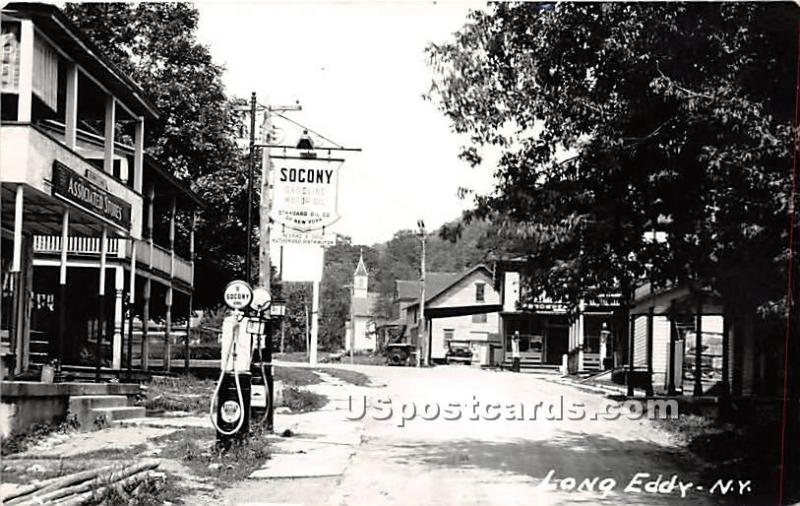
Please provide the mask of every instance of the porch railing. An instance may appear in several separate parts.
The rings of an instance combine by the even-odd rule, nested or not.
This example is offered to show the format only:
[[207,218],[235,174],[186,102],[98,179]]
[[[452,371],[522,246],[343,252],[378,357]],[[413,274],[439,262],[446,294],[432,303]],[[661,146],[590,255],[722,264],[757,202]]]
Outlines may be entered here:
[[169,251],[153,243],[152,260],[152,268],[156,269],[166,274],[171,274],[171,255]]
[[[67,238],[67,254],[83,254],[100,255],[101,251],[101,238],[97,237],[82,237],[72,236]],[[61,236],[44,236],[36,235],[33,240],[34,251],[41,253],[60,253],[62,240]],[[107,241],[107,253],[115,255],[119,253],[119,239],[109,238]]]
[[[154,244],[152,250],[152,265],[151,262],[151,255],[150,244],[146,241],[138,241],[136,247],[137,265],[142,266],[150,267],[167,275],[171,275],[175,278],[180,280],[188,284],[193,284],[193,278],[191,262],[176,255],[175,255],[173,264],[171,251],[158,245]],[[130,256],[130,245],[125,253]]]
[[176,256],[174,264],[174,270],[173,277],[174,277],[191,285],[193,281],[192,276],[192,268],[191,263],[183,259]]

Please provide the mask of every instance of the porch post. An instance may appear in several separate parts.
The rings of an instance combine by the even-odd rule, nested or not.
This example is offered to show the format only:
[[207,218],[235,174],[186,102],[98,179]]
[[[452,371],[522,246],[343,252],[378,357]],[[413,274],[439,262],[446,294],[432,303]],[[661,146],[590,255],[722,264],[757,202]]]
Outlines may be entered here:
[[670,302],[669,317],[670,336],[669,341],[669,358],[667,375],[668,373],[668,384],[667,391],[668,395],[676,395],[675,374],[676,352],[675,348],[676,340],[677,328],[675,320],[677,318],[676,311],[676,302],[673,298]]
[[112,369],[121,369],[122,365],[122,337],[124,321],[123,312],[123,301],[124,271],[122,265],[115,267],[115,294],[114,317],[114,329],[112,343]]
[[634,370],[634,323],[635,319],[634,315],[629,315],[629,322],[627,322],[629,326],[628,341],[628,377],[626,382],[627,390],[627,395],[631,398],[634,394],[633,382]]
[[185,354],[184,365],[184,372],[188,375],[190,371],[190,335],[191,325],[192,303],[193,303],[191,291],[188,296],[188,308],[186,326],[186,335],[184,344],[185,348],[184,350]]
[[195,232],[197,217],[196,210],[193,209],[190,223],[189,246],[189,257],[191,268],[190,290],[188,300],[188,308],[186,329],[185,346],[185,373],[188,374],[190,370],[190,341],[191,319],[193,303],[194,260],[195,252]]
[[142,321],[141,364],[142,370],[147,370],[149,366],[149,342],[148,337],[150,313],[151,280],[148,276],[145,280],[143,298]]
[[730,315],[727,310],[723,309],[723,317],[722,356],[722,382],[721,380],[722,397],[728,397],[730,393],[730,340],[732,328],[730,321]]
[[646,389],[646,395],[651,396],[653,395],[653,343],[654,321],[654,306],[649,306],[647,318],[646,351],[647,374]]
[[115,142],[115,128],[116,116],[115,112],[116,100],[112,95],[107,95],[105,103],[105,116],[104,161],[103,168],[106,173],[113,174],[113,161]]
[[584,372],[584,365],[585,353],[584,349],[585,343],[585,318],[584,314],[585,308],[585,303],[582,299],[579,303],[578,330],[578,372]]
[[152,269],[153,261],[153,249],[154,221],[153,217],[154,213],[154,205],[155,193],[154,186],[151,184],[148,190],[147,197],[148,204],[147,207],[147,231],[146,236],[149,246],[149,261],[148,266]]
[[11,272],[19,273],[21,269],[22,232],[23,216],[24,194],[24,189],[22,184],[18,184],[16,188],[15,199],[14,229]]
[[136,119],[134,135],[134,148],[133,187],[135,191],[141,193],[143,185],[143,171],[144,141],[144,119],[140,117]]
[[174,195],[171,197],[170,208],[169,239],[170,249],[170,277],[174,277],[175,253],[175,230],[176,208],[176,199]]
[[101,249],[99,277],[98,298],[99,309],[95,353],[95,381],[100,382],[102,341],[107,331],[105,308],[105,292],[106,272],[107,251],[108,247],[107,240],[107,228],[103,225],[101,236]]
[[20,44],[19,48],[20,54],[18,90],[18,100],[17,121],[27,123],[32,121],[32,99],[34,55],[34,28],[32,20],[28,19],[24,19],[20,21]]
[[60,255],[59,288],[58,318],[57,337],[57,376],[61,377],[64,352],[64,344],[66,328],[67,300],[67,251],[68,241],[69,209],[65,208],[62,218],[62,227]]
[[73,63],[68,63],[66,71],[66,95],[65,128],[65,142],[68,148],[74,150],[76,146],[77,120],[78,104],[78,82],[79,73],[77,65]]
[[702,372],[702,313],[703,309],[701,296],[698,295],[696,310],[695,341],[695,360],[694,383],[693,396],[701,396],[703,392],[702,385],[702,380],[701,376]]
[[166,372],[170,372],[171,346],[172,309],[173,288],[170,284],[167,289],[165,300],[166,311],[165,314],[165,330],[164,337],[165,341],[164,352],[164,368]]
[[737,312],[732,312],[733,318],[736,318],[732,322],[731,336],[733,340],[731,348],[731,367],[732,371],[731,384],[731,392],[733,396],[741,396],[743,392],[744,373],[743,366],[744,361],[743,356],[744,352],[743,339],[744,322]]
[[13,315],[13,334],[10,336],[14,343],[15,363],[14,373],[21,372],[24,364],[23,360],[24,350],[24,323],[21,317],[23,313],[22,309],[25,297],[21,269],[22,245],[22,235],[24,192],[23,186],[20,183],[16,188],[15,201],[14,224],[14,228],[11,271],[13,274],[14,291],[15,291]]
[[128,378],[130,379],[132,364],[133,341],[134,331],[134,318],[135,296],[136,264],[136,254],[137,243],[136,239],[131,238],[130,268],[129,291],[129,298],[128,303],[129,307],[128,316],[128,331],[127,354],[127,362]]

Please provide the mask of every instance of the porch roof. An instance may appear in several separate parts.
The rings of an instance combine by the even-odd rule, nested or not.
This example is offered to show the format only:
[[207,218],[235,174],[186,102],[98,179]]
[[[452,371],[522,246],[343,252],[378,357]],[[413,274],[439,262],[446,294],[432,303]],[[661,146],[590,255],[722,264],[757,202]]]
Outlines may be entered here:
[[147,119],[156,119],[160,115],[155,105],[145,97],[143,90],[108,59],[91,39],[75,26],[60,9],[52,5],[37,3],[10,3],[2,9],[5,14],[33,20],[36,27],[61,47],[90,74],[97,79],[117,98],[133,112]]

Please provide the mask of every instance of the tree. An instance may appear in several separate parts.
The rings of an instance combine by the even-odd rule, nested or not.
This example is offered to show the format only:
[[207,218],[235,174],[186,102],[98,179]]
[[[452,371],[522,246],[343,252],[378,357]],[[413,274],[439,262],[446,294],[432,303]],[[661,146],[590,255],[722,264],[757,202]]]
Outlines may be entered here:
[[202,280],[195,289],[195,301],[199,307],[218,305],[222,287],[237,273],[242,273],[244,228],[247,207],[245,158],[231,137],[238,124],[233,109],[237,101],[227,100],[222,82],[223,69],[212,61],[210,51],[196,40],[198,12],[190,3],[94,3],[90,4],[67,4],[63,12],[94,41],[108,58],[142,87],[146,95],[162,113],[158,120],[149,122],[145,130],[145,145],[148,153],[201,196],[208,206],[200,213],[196,238],[196,279]]
[[[751,307],[775,297],[785,254],[791,119],[796,8],[784,5],[704,4],[497,4],[487,13],[475,12],[453,42],[428,48],[437,75],[431,92],[458,132],[470,134],[472,143],[463,153],[465,160],[480,163],[479,148],[492,145],[502,150],[496,195],[477,197],[477,209],[467,217],[494,216],[502,232],[528,241],[528,252],[542,268],[536,281],[550,293],[575,301],[645,275],[656,282],[689,282],[722,290],[730,302],[741,303],[741,286],[754,287]],[[647,243],[643,233],[656,227],[667,233],[667,243]]]
[[[798,208],[790,180],[795,141],[795,103],[798,9],[794,4],[716,3],[586,3],[520,4],[496,3],[484,12],[474,12],[453,40],[428,48],[435,76],[430,94],[458,131],[471,137],[461,157],[473,164],[481,163],[481,150],[489,146],[501,151],[495,193],[476,197],[476,208],[466,218],[492,217],[493,224],[531,259],[530,269],[535,286],[570,302],[620,288],[629,302],[633,285],[645,278],[656,284],[679,283],[698,289],[711,288],[718,292],[739,330],[759,312],[785,316],[789,213]],[[664,232],[664,243],[646,239],[648,231]],[[789,353],[790,375],[796,368],[796,351]]]

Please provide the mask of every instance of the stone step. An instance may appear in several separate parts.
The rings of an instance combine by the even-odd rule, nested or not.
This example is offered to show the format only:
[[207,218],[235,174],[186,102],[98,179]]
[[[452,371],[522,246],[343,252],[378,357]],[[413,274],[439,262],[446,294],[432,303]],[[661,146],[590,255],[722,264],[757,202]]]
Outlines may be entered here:
[[118,407],[96,408],[91,411],[95,416],[97,418],[103,418],[108,425],[113,423],[114,421],[145,417],[145,408],[142,406],[126,406],[124,407]]
[[72,410],[74,405],[77,408],[79,404],[85,406],[89,409],[117,407],[127,407],[127,397],[123,395],[74,395],[70,397],[70,409]]
[[96,410],[105,409],[112,409],[127,408],[127,397],[124,395],[71,395],[69,399],[69,416],[75,418],[82,430],[92,430],[96,428],[98,415],[103,420],[107,419],[104,413],[100,413]]

